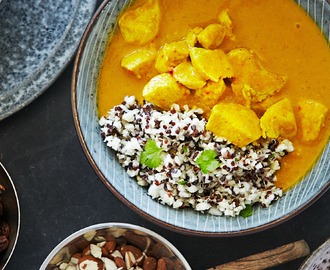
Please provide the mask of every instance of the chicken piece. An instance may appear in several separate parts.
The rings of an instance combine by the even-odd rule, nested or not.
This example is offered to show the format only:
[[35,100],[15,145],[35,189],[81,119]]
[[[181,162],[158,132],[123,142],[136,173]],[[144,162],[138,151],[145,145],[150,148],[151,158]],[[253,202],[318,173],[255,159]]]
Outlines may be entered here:
[[324,121],[327,113],[328,112],[328,108],[322,104],[316,101],[312,100],[304,100],[298,103],[298,119],[302,133],[302,137],[305,142],[313,141],[317,138],[321,130],[324,125]]
[[250,109],[242,105],[234,103],[219,103],[213,107],[210,117],[206,126],[206,129],[214,133],[217,137],[221,137],[226,139],[232,143],[240,147],[246,146],[248,144],[259,139],[261,135],[261,132],[259,123],[259,119],[255,113]]
[[202,30],[203,32],[203,28],[199,27],[196,27],[192,29],[189,29],[187,34],[186,35],[184,40],[187,42],[188,46],[192,48],[193,47],[196,45],[197,41],[198,41],[197,36]]
[[226,34],[225,36],[233,40],[235,39],[235,37],[233,33],[233,24],[231,19],[228,13],[228,10],[221,10],[217,17],[218,22],[219,22],[225,26],[226,28]]
[[236,96],[241,97],[246,100],[249,106],[253,102],[260,102],[264,100],[268,97],[279,91],[284,85],[286,81],[286,77],[275,74],[270,72],[263,67],[257,55],[251,50],[244,48],[240,48],[232,50],[228,54],[228,58],[233,68],[233,74],[232,89]]
[[164,73],[169,71],[176,66],[181,63],[188,60],[189,52],[189,47],[186,41],[181,41],[173,42],[169,43],[165,43],[160,49],[156,58],[155,69],[160,73]]
[[210,81],[202,88],[195,90],[193,94],[193,99],[194,105],[189,107],[195,107],[203,109],[205,118],[209,118],[212,108],[218,103],[220,98],[224,92],[226,88],[226,86],[223,80],[222,79],[217,82]]
[[223,51],[219,49],[215,50],[211,50],[200,48],[195,47],[190,49],[190,56],[193,67],[201,74],[203,78],[207,80],[211,80],[215,82],[219,81],[219,78],[227,78],[232,77],[233,73],[231,65],[228,60],[227,55]]
[[147,74],[153,66],[155,59],[156,55],[156,51],[155,49],[151,49],[143,48],[128,55],[123,58],[121,62],[121,66],[129,72],[133,74],[138,78],[141,78]]
[[227,31],[227,27],[223,24],[218,23],[220,24],[210,24],[197,35],[198,41],[202,46],[203,47],[207,49],[215,49],[219,47],[224,39],[226,35]]
[[149,42],[153,40],[157,36],[159,29],[160,17],[161,17],[159,5],[158,0],[147,0],[144,4],[134,9],[131,9],[123,13],[119,20],[119,27],[125,41],[129,43],[140,44],[144,44]]
[[168,73],[162,73],[152,78],[145,86],[142,94],[145,100],[161,108],[162,109],[167,110],[175,103],[180,104],[190,93],[188,89],[180,84]]
[[182,63],[175,67],[173,71],[173,76],[177,81],[185,86],[190,89],[195,89],[202,88],[206,83],[206,82],[199,73],[195,69],[191,64],[190,62],[182,62]]
[[260,124],[262,131],[262,136],[265,138],[277,138],[281,136],[283,138],[288,138],[292,137],[296,135],[297,129],[295,117],[292,108],[290,101],[286,97],[274,104],[268,108],[260,120]]

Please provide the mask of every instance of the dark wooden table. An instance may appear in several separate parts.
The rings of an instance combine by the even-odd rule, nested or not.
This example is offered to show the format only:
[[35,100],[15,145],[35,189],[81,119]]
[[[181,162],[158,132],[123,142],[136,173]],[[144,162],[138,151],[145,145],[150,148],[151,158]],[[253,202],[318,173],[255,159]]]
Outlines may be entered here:
[[[329,191],[306,210],[282,224],[268,230],[253,234],[228,238],[192,237],[168,230],[153,223],[138,215],[116,198],[104,185],[98,178],[84,155],[76,134],[71,109],[71,83],[73,64],[71,63],[47,91],[25,108],[0,122],[0,159],[10,174],[17,188],[21,207],[21,225],[20,234],[16,248],[6,270],[29,269],[38,269],[49,252],[63,239],[77,230],[90,225],[103,222],[125,222],[137,224],[153,230],[165,237],[181,251],[193,269],[203,269],[273,248],[302,239],[306,240],[312,252],[330,236],[330,195]],[[298,269],[304,258],[303,258],[272,269]]]

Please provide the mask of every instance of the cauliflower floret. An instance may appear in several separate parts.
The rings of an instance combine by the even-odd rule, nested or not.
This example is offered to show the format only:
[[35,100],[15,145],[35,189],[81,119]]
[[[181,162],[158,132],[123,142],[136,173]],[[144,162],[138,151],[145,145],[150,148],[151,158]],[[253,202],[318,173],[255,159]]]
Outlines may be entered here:
[[176,103],[180,103],[180,101],[185,99],[185,97],[189,95],[189,90],[185,87],[178,83],[170,74],[166,73],[162,73],[152,78],[145,86],[143,90],[143,95],[144,99],[152,103],[165,110],[168,110],[172,104]]
[[181,63],[188,60],[189,52],[189,47],[186,41],[181,41],[173,42],[169,43],[165,43],[160,49],[156,58],[155,69],[160,73],[164,73],[169,71],[176,66]]
[[324,122],[328,109],[325,105],[313,100],[304,100],[298,103],[298,118],[302,133],[302,137],[305,142],[311,141],[315,140],[318,136],[324,124]]
[[177,81],[185,86],[190,89],[195,89],[202,88],[206,83],[205,79],[202,78],[202,77],[191,64],[190,62],[182,62],[182,63],[175,67],[173,71],[173,76]]
[[123,58],[121,62],[121,66],[128,71],[133,74],[138,78],[140,78],[146,75],[152,67],[153,66],[156,55],[156,53],[155,49],[151,49],[143,48],[128,55]]
[[297,132],[297,128],[295,118],[290,101],[286,97],[284,99],[274,104],[268,108],[260,120],[260,124],[262,131],[262,135],[265,139],[266,137],[273,138],[277,138],[281,136],[285,138],[293,137]]
[[229,61],[233,68],[233,74],[232,89],[236,96],[244,98],[249,104],[252,102],[258,102],[262,101],[268,97],[279,91],[284,85],[286,81],[286,77],[275,74],[270,72],[263,67],[257,55],[251,50],[244,48],[240,48],[232,50],[228,54]]
[[225,138],[232,143],[240,147],[246,146],[248,144],[260,138],[261,134],[259,123],[259,119],[255,113],[255,112],[242,105],[234,103],[219,103],[213,107],[210,117],[206,126],[206,129],[214,133],[217,137],[221,137]]
[[160,10],[158,0],[148,0],[146,3],[134,9],[130,9],[121,16],[119,20],[119,27],[122,34],[126,42],[131,43],[140,44],[144,44],[149,42],[154,39],[157,35],[159,30],[160,16]]
[[225,78],[232,77],[233,73],[232,71],[232,67],[228,60],[227,55],[223,51],[219,49],[215,50],[212,50],[194,47],[190,51],[190,56],[193,67],[202,75],[205,80],[211,80],[215,82],[219,81],[220,77]]

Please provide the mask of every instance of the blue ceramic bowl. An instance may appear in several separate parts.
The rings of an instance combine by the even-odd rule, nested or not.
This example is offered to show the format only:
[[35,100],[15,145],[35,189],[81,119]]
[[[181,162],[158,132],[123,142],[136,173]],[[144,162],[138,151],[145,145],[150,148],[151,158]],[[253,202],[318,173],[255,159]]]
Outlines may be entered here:
[[[122,201],[140,214],[163,226],[174,230],[197,235],[225,236],[256,232],[278,224],[299,213],[322,195],[330,187],[330,143],[326,147],[314,168],[302,181],[287,192],[285,196],[267,209],[260,207],[256,208],[253,215],[247,218],[238,217],[228,218],[203,214],[187,209],[173,209],[157,202],[149,197],[146,190],[136,184],[135,180],[129,177],[125,171],[117,161],[115,155],[110,151],[102,140],[98,123],[97,102],[97,78],[109,35],[115,30],[118,16],[120,12],[131,1],[105,1],[101,6],[90,23],[81,43],[76,60],[72,88],[72,104],[76,129],[84,151],[93,167],[104,184]],[[306,10],[319,26],[328,41],[330,36],[329,25],[330,7],[326,0],[312,0],[308,1],[298,1],[299,5]]]

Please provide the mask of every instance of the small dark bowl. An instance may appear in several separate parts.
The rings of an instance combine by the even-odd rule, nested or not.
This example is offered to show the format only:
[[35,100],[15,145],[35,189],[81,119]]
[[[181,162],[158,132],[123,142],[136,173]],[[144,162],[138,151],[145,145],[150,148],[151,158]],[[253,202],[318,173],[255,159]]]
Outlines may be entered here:
[[20,223],[20,211],[19,202],[16,190],[13,182],[8,173],[2,164],[0,162],[0,183],[5,189],[1,194],[1,201],[3,205],[3,214],[1,219],[9,224],[10,228],[10,233],[8,237],[9,243],[8,248],[4,251],[0,253],[0,269],[4,269],[11,257],[14,251],[17,241],[19,233]]

